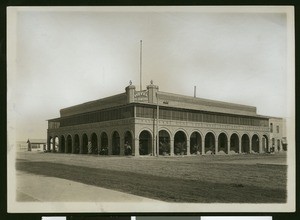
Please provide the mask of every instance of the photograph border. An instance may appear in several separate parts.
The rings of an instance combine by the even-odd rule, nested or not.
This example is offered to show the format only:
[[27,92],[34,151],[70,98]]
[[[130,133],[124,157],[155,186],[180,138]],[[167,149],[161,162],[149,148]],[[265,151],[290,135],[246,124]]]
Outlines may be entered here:
[[[282,210],[282,209],[274,207],[274,204],[271,204],[265,212],[267,213],[286,212]],[[289,170],[289,183],[290,185],[292,180],[292,182],[296,182],[296,178],[295,171],[293,171]],[[122,210],[116,214],[122,214],[122,213],[127,215],[130,214],[135,213],[134,210],[129,210],[129,212],[125,210]],[[245,207],[245,209],[241,209],[239,213],[248,213],[249,209]],[[137,213],[138,215],[142,215],[147,213],[151,213],[155,212],[155,210],[151,211],[146,210],[146,212],[141,213]],[[89,213],[93,212],[93,210],[88,209],[86,210],[80,210],[80,212]],[[11,165],[10,163],[12,158],[8,156],[7,160],[8,166],[12,166]],[[225,204],[225,208],[227,208],[227,212],[233,213],[236,211],[229,209]],[[295,102],[294,101],[293,97],[289,97],[292,98],[288,101],[291,103]],[[115,213],[114,210],[107,210],[108,213]],[[8,179],[11,178],[10,174],[10,169],[7,174],[8,174]],[[50,210],[46,210],[46,213],[51,213],[53,212]],[[25,210],[20,212],[25,213],[28,212]],[[76,213],[75,210],[70,210],[71,212]],[[55,210],[53,213],[65,213],[63,212],[55,212]],[[209,210],[207,211],[210,212],[214,212],[216,211]],[[293,71],[293,66],[292,66],[290,70],[291,71]],[[293,209],[292,209],[287,212],[293,212]],[[294,77],[290,78],[290,82],[294,79],[292,78]],[[45,213],[45,211],[41,210],[41,213]],[[187,210],[187,213],[191,212],[191,210]],[[5,146],[10,146],[9,143],[9,138],[8,141],[8,145]],[[292,152],[295,156],[296,151]],[[186,210],[182,212],[178,213],[179,214],[184,212],[185,214]],[[33,205],[28,203],[29,207]],[[33,211],[29,209],[28,213]],[[293,56],[289,58],[293,60]],[[206,213],[201,211],[200,211],[199,213]],[[8,197],[8,201],[10,199],[9,195]],[[220,211],[220,213],[225,213],[222,211]],[[295,162],[295,167],[296,165],[296,161],[292,161]],[[191,209],[194,210],[195,206]],[[8,190],[10,186],[8,184]],[[170,213],[175,214],[172,212],[167,212]],[[10,150],[9,149],[8,147],[8,153]],[[207,209],[204,208],[204,210],[208,210]],[[294,23],[291,25],[294,26]],[[290,157],[291,160],[291,154],[289,157]],[[296,198],[293,199],[296,201]],[[8,27],[6,28],[9,28],[9,24]],[[8,211],[10,212],[9,208]],[[6,52],[9,53],[9,51]],[[9,123],[9,121],[6,122]],[[293,137],[294,136],[290,137],[293,138]],[[275,208],[276,210],[273,209]]]

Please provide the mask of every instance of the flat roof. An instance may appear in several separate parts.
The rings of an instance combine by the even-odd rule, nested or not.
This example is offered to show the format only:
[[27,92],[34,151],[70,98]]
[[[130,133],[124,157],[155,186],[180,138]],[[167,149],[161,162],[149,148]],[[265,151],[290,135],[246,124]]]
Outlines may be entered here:
[[29,142],[32,144],[46,144],[47,140],[46,142],[46,139],[34,139],[30,138],[27,140],[27,144]]
[[[222,113],[234,115],[247,116],[262,118],[276,118],[274,117],[257,115],[256,108],[255,106],[244,105],[240,104],[221,101],[206,99],[198,97],[189,96],[178,94],[159,91],[157,90],[158,103],[149,103],[147,98],[142,100],[134,99],[129,103],[128,98],[126,93],[122,93],[107,97],[83,103],[65,108],[60,109],[60,118],[49,119],[48,121],[59,122],[61,118],[65,118],[69,116],[80,115],[86,113],[98,111],[116,107],[125,106],[131,103],[139,103],[144,104],[164,106],[172,108],[178,108],[182,109],[203,111],[207,112],[216,113]],[[135,94],[142,91],[135,91],[134,95]]]

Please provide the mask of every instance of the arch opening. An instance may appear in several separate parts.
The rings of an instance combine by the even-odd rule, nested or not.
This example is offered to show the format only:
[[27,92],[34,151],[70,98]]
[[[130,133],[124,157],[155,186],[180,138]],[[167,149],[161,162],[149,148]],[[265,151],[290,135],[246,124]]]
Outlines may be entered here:
[[246,134],[245,133],[242,137],[241,148],[241,152],[244,153],[249,153],[250,149],[250,140],[248,135]]
[[159,130],[159,155],[169,155],[170,153],[170,137],[169,133],[165,130],[161,130],[160,132]]
[[101,144],[100,155],[108,155],[108,137],[106,133],[104,131],[101,135]]
[[215,154],[215,137],[213,133],[212,132],[208,132],[205,136],[205,154]]
[[66,153],[72,153],[72,139],[71,135],[68,135],[67,138],[67,149]]
[[176,133],[174,137],[174,154],[177,155],[186,155],[187,153],[187,139],[185,133],[183,131],[180,131],[176,132]]
[[281,143],[279,139],[277,139],[277,151],[281,151]]
[[194,132],[191,134],[190,141],[190,154],[201,154],[202,142],[201,136],[198,132]]
[[266,153],[269,152],[269,146],[268,148],[269,144],[268,141],[268,137],[265,135],[263,135],[262,142],[262,151]]
[[275,138],[272,138],[271,140],[272,142],[272,146],[271,144],[270,151],[271,153],[275,151]]
[[60,138],[60,147],[59,152],[61,153],[65,153],[65,137],[62,135]]
[[258,135],[254,134],[252,137],[251,144],[252,144],[252,148],[251,146],[253,152],[258,153],[259,153],[259,139]]
[[54,139],[54,152],[59,152],[59,138],[56,136]]
[[228,154],[228,139],[226,134],[225,133],[221,133],[218,137],[218,151],[219,153]]
[[239,138],[237,134],[235,133],[231,135],[230,140],[230,153],[239,153]]
[[115,131],[112,136],[112,155],[120,155],[120,137],[118,132],[116,131]]
[[139,138],[139,155],[147,155],[152,153],[152,140],[150,132],[146,130],[144,130],[140,133]]
[[126,131],[126,132],[124,136],[124,154],[127,155],[132,155],[132,139],[133,141],[132,135],[130,131]]
[[94,133],[92,133],[91,138],[91,142],[89,152],[91,154],[98,154],[98,138],[96,134]]
[[87,154],[88,152],[88,138],[86,134],[83,134],[82,137],[82,152],[81,153],[83,154]]
[[50,142],[50,151],[53,152],[54,152],[54,138],[52,137],[49,138]]

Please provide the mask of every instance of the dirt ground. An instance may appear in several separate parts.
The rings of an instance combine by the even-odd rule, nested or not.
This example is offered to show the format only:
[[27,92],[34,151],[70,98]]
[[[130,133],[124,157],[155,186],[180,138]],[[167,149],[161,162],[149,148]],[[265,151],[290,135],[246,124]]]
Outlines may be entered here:
[[[43,176],[77,182],[91,186],[104,188],[147,198],[170,202],[225,202],[255,203],[259,202],[276,203],[286,202],[286,184],[287,178],[286,153],[268,154],[234,155],[218,155],[196,156],[168,157],[128,157],[84,155],[49,153],[18,152],[16,166],[18,172],[28,173],[37,176]],[[29,199],[32,195],[22,196]]]

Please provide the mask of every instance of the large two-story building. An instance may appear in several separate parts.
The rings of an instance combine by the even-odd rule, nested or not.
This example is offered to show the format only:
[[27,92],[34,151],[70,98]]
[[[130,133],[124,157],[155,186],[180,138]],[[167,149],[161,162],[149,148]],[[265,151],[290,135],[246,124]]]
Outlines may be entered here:
[[[273,142],[270,129],[270,117],[258,115],[255,107],[186,96],[159,91],[159,87],[151,83],[146,90],[136,91],[135,86],[131,84],[125,88],[125,92],[120,94],[66,108],[60,110],[60,117],[48,120],[47,141],[48,150],[65,153],[87,154],[122,155],[126,154],[135,155],[165,155],[218,154],[259,153],[269,152]],[[280,133],[276,140],[281,140]]]

